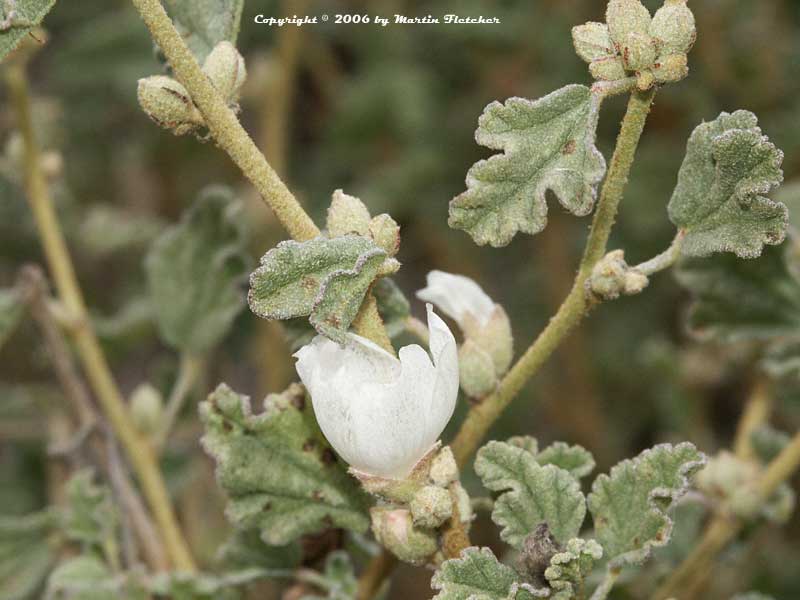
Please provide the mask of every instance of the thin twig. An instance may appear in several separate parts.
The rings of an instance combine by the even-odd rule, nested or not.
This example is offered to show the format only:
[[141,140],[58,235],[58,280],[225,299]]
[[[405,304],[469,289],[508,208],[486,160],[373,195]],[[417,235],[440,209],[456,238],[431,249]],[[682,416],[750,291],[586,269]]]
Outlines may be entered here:
[[679,230],[668,249],[655,257],[632,268],[637,270],[645,275],[649,276],[671,267],[676,263],[680,256],[686,234],[684,230]]
[[77,351],[90,384],[133,466],[156,519],[171,559],[176,568],[187,571],[195,570],[194,563],[173,511],[168,492],[154,453],[148,442],[141,436],[132,423],[126,404],[119,390],[95,333],[78,283],[73,264],[62,233],[40,162],[40,154],[33,128],[28,82],[24,65],[11,63],[5,72],[6,78],[24,145],[25,188],[52,276],[58,291],[59,297],[78,325],[71,331]]
[[770,393],[768,380],[762,376],[757,379],[748,399],[743,413],[738,424],[733,449],[738,457],[746,460],[754,457],[754,452],[751,440],[752,434],[762,425],[768,421],[772,410],[772,394]]
[[185,353],[181,355],[178,376],[168,399],[165,409],[161,428],[154,438],[153,443],[158,450],[162,451],[187,398],[193,390],[198,380],[204,371],[206,362],[204,358]]

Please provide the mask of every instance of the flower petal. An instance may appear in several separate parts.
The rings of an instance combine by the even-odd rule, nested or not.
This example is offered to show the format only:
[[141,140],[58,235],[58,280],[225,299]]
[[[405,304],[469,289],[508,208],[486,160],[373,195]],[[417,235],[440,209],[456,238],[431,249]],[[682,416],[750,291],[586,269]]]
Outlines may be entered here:
[[435,270],[428,273],[427,280],[427,287],[418,291],[416,295],[421,300],[435,304],[439,309],[459,323],[463,329],[464,318],[468,314],[482,326],[486,324],[493,313],[495,304],[476,282],[467,277]]

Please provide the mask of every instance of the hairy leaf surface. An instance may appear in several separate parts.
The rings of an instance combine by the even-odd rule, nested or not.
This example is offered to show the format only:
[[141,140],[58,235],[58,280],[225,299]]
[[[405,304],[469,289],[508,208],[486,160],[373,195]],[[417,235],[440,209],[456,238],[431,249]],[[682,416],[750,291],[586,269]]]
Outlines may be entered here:
[[331,239],[321,237],[302,243],[289,240],[282,242],[263,256],[259,268],[251,274],[248,299],[251,310],[260,317],[271,319],[287,319],[310,315],[310,321],[317,331],[335,341],[344,342],[346,332],[358,312],[364,297],[375,278],[387,255],[369,239],[357,236],[344,236]]
[[177,29],[201,65],[209,53],[219,42],[228,41],[235,45],[240,26],[244,0],[165,0],[166,7]]
[[480,548],[472,547],[463,551],[460,558],[445,561],[435,574],[431,582],[431,587],[439,592],[433,600],[531,600],[536,597],[545,597],[534,593],[528,585],[520,584],[521,577],[510,567],[500,563],[489,548]]
[[644,451],[634,459],[624,460],[612,468],[609,474],[598,476],[587,499],[589,508],[594,520],[595,534],[606,555],[614,565],[639,564],[648,557],[652,548],[665,545],[670,540],[672,521],[667,512],[672,503],[686,491],[689,477],[701,467],[704,462],[703,456],[690,442],[677,445],[663,444]]
[[586,86],[569,85],[536,101],[513,97],[503,104],[495,102],[487,106],[479,120],[476,139],[479,144],[503,152],[476,163],[467,174],[467,191],[456,197],[450,204],[449,226],[468,232],[479,245],[490,244],[496,247],[507,245],[518,231],[534,235],[545,227],[547,214],[546,193],[550,189],[566,209],[578,216],[589,214],[593,206],[597,186],[605,171],[605,161],[595,146],[595,134],[600,103]]
[[201,404],[200,413],[206,430],[202,440],[205,450],[217,461],[217,480],[229,496],[227,516],[239,528],[257,528],[265,542],[275,545],[288,544],[300,536],[333,527],[340,527],[362,532],[368,528],[367,498],[336,457],[319,431],[304,389],[295,383],[285,393],[268,395],[264,403],[264,411],[257,415],[252,414],[249,400],[222,384]]
[[56,559],[56,548],[51,545],[49,538],[55,529],[57,520],[53,512],[41,512],[21,517],[3,516],[0,520],[0,597],[9,600],[24,600],[35,597],[42,586]]
[[785,237],[788,224],[788,211],[784,204],[771,200],[764,196],[783,181],[783,173],[780,167],[784,155],[761,132],[757,125],[757,117],[748,111],[738,111],[732,114],[723,113],[715,120],[698,126],[689,139],[686,155],[678,176],[678,183],[668,206],[669,216],[673,223],[687,232],[682,251],[686,256],[705,256],[717,252],[732,252],[742,258],[752,258],[760,255],[765,244],[779,244]]
[[585,500],[577,480],[568,472],[553,465],[540,465],[533,454],[520,447],[506,443],[493,441],[484,446],[478,453],[475,465],[476,472],[481,478],[485,487],[500,494],[495,503],[492,513],[492,520],[502,527],[501,538],[508,543],[519,548],[526,536],[533,532],[540,523],[547,523],[554,538],[562,544],[577,535],[585,516],[586,508]]
[[0,21],[8,20],[7,28],[0,28],[0,62],[16,48],[23,39],[30,34],[34,27],[40,24],[49,11],[53,8],[56,0],[17,0],[14,7],[14,14],[9,16],[7,2],[0,3]]
[[241,289],[250,265],[250,260],[245,250],[246,239],[240,206],[225,189],[216,187],[205,190],[194,205],[186,212],[180,223],[166,231],[152,246],[145,261],[149,288],[153,300],[160,332],[166,343],[180,350],[202,355],[221,341],[244,306],[244,295]]

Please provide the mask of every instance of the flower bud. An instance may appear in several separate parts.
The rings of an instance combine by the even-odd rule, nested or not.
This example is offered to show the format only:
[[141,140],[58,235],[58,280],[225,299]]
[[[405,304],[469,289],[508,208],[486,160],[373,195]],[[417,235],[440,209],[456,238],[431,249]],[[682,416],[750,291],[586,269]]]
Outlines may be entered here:
[[687,54],[696,40],[696,28],[694,15],[687,5],[686,0],[665,0],[664,5],[655,13],[649,28],[650,35],[655,38],[663,55],[674,54]]
[[651,67],[655,61],[656,57],[656,46],[654,41],[649,35],[640,33],[630,33],[626,37],[621,49],[621,53],[625,69],[629,71],[640,71]]
[[652,70],[654,76],[657,81],[664,83],[680,81],[688,75],[688,63],[686,54],[674,54],[659,58],[657,63]]
[[222,41],[215,46],[204,61],[203,70],[217,90],[218,90],[230,105],[238,101],[240,91],[247,76],[244,59],[233,44],[228,41]]
[[513,358],[513,336],[510,321],[502,305],[496,304],[493,312],[488,322],[475,337],[492,360],[495,368],[496,375],[499,377],[505,374],[510,366]]
[[473,520],[474,514],[470,497],[460,482],[456,481],[450,487],[451,494],[455,501],[455,505],[458,512],[460,523],[468,524]]
[[434,529],[440,526],[448,519],[452,516],[453,502],[450,494],[448,490],[444,488],[432,485],[424,487],[416,493],[409,505],[414,525],[426,528]]
[[697,488],[711,498],[717,501],[725,501],[734,496],[751,484],[759,477],[759,468],[756,462],[740,459],[731,452],[723,450],[716,456],[709,460],[708,464],[697,474],[695,481]]
[[595,22],[589,22],[582,25],[573,27],[572,32],[573,42],[576,52],[585,62],[590,63],[596,60],[615,55],[616,51],[610,37],[607,25]]
[[369,224],[369,234],[378,246],[385,250],[390,257],[395,256],[399,250],[401,238],[400,237],[400,227],[389,214],[382,214],[373,218]]
[[373,532],[377,541],[401,560],[416,566],[423,566],[437,550],[437,537],[434,531],[426,530],[414,527],[411,512],[406,509],[402,509],[386,507],[374,507],[370,510]]
[[141,432],[147,434],[155,433],[160,428],[163,411],[163,399],[161,393],[149,383],[143,383],[135,388],[130,397],[130,404],[131,416],[135,426]]
[[138,98],[140,106],[151,119],[163,128],[171,130],[175,135],[183,135],[191,132],[205,125],[204,119],[192,100],[186,89],[177,81],[169,77],[160,75],[140,79],[138,83]]
[[480,347],[472,339],[468,338],[459,349],[459,363],[460,385],[465,394],[472,398],[483,398],[497,387],[498,380],[494,364],[490,355]]
[[638,0],[610,0],[607,7],[606,20],[612,41],[621,47],[630,33],[647,33],[651,22],[651,16],[647,8]]
[[589,70],[592,76],[596,79],[607,81],[616,81],[625,78],[626,74],[622,59],[617,56],[612,56],[605,58],[596,60],[590,63]]
[[351,234],[365,236],[369,235],[371,217],[368,210],[364,203],[359,199],[344,193],[340,188],[332,194],[332,201],[327,214],[327,229],[330,237],[338,237]]
[[632,295],[641,292],[648,284],[648,278],[642,273],[629,267],[624,259],[624,250],[616,250],[609,253],[595,265],[587,283],[587,289],[601,300],[612,300],[618,298],[621,294]]
[[431,463],[428,477],[431,483],[440,487],[446,487],[453,482],[457,481],[459,476],[458,467],[453,454],[449,446],[445,446],[436,454]]
[[636,82],[637,88],[641,91],[645,91],[650,89],[655,83],[656,79],[653,73],[650,69],[644,69],[646,70],[639,71],[636,76],[637,81]]

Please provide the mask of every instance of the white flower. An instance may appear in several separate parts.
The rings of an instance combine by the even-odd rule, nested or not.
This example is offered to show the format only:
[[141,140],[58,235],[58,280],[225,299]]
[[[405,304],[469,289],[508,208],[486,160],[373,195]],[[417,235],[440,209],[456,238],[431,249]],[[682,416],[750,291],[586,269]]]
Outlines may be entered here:
[[427,275],[427,287],[417,292],[417,297],[423,301],[433,303],[442,311],[457,322],[462,329],[471,321],[477,322],[478,326],[483,327],[489,322],[495,310],[495,303],[482,289],[476,282],[467,277],[434,270]]
[[430,355],[419,345],[409,345],[400,349],[398,359],[368,340],[350,333],[343,347],[320,335],[295,354],[297,372],[311,395],[314,411],[322,432],[337,452],[355,469],[364,473],[387,478],[400,479],[408,475],[414,466],[434,445],[453,414],[459,387],[459,372],[456,341],[447,326],[428,304],[428,323],[430,335]]

